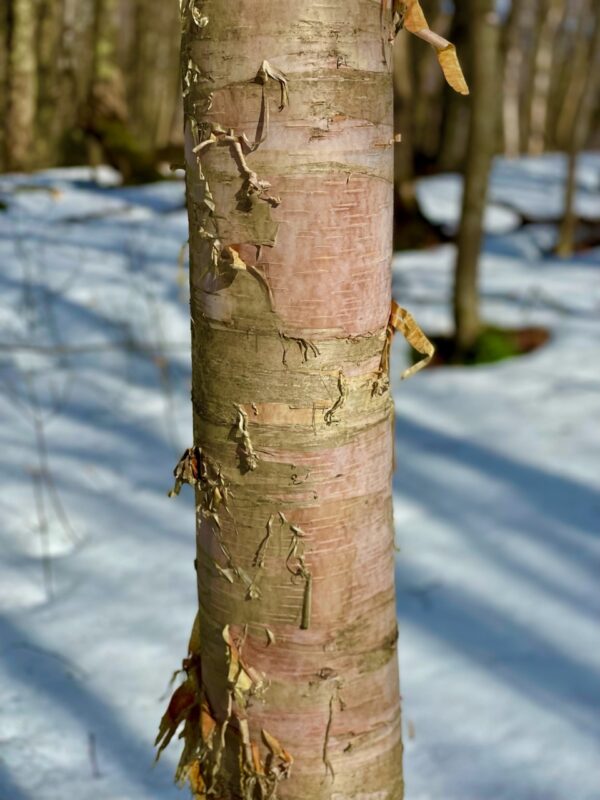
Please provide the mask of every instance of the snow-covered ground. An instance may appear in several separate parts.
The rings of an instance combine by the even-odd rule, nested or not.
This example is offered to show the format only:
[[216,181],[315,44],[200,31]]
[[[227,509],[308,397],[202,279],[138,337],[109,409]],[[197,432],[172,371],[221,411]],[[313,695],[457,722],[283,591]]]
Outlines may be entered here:
[[[190,439],[188,319],[185,280],[176,261],[187,235],[181,183],[135,188],[109,188],[116,177],[104,169],[96,186],[86,169],[0,179],[0,265],[0,800],[173,800],[184,796],[170,783],[176,747],[153,769],[152,741],[170,676],[184,651],[195,604],[192,502],[186,490],[176,501],[167,498],[173,464]],[[398,544],[398,609],[405,726],[407,800],[600,800],[600,252],[589,252],[565,263],[541,255],[553,229],[538,226],[488,237],[483,264],[484,313],[489,322],[549,326],[551,343],[530,356],[485,367],[430,370],[396,386],[398,467],[394,489]],[[449,246],[395,258],[395,295],[431,333],[449,329],[448,299],[453,249]],[[541,181],[556,182],[556,160],[497,166],[514,177],[514,192],[506,191],[502,204]],[[599,185],[591,167],[581,178],[582,189],[600,203]],[[404,343],[394,343],[396,377],[407,355]]]
[[[496,159],[490,179],[488,203],[484,223],[487,233],[500,234],[510,232],[521,224],[522,219],[538,223],[555,222],[561,217],[564,207],[564,185],[567,167],[566,158],[557,152],[539,157],[525,157],[518,160]],[[459,222],[462,193],[462,176],[455,173],[445,173],[421,179],[417,185],[417,198],[421,209],[427,218],[451,234],[456,230]],[[576,179],[575,208],[580,218],[585,221],[600,221],[600,153],[588,152],[580,155],[577,166]]]

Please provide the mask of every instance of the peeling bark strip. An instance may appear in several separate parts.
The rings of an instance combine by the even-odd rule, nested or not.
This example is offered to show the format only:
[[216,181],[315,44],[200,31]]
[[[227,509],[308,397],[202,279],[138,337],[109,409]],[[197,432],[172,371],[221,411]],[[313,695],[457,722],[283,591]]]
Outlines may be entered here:
[[380,394],[389,391],[389,381],[390,353],[393,336],[397,331],[401,333],[414,350],[424,357],[401,373],[401,381],[409,378],[428,365],[435,354],[435,349],[432,343],[425,335],[411,314],[392,299],[392,305],[386,333],[386,339],[382,353],[380,366],[372,390],[373,394]]
[[[189,781],[196,798],[310,800],[365,798],[399,800],[403,797],[391,498],[392,406],[389,391],[373,392],[386,342],[389,315],[393,192],[393,127],[391,78],[384,54],[380,0],[347,0],[335,3],[253,0],[183,0],[183,68],[192,322],[194,443],[176,469],[176,489],[185,481],[195,486],[197,502],[197,571],[201,630],[184,663],[185,687],[162,721],[160,747],[183,724],[184,751],[177,778]],[[386,32],[395,26],[390,7],[383,11]]]

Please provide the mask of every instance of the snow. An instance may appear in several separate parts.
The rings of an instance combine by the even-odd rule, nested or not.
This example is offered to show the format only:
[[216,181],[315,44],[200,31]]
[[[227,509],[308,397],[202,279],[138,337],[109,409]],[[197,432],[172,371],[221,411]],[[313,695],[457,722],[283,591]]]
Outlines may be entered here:
[[[490,179],[488,203],[484,223],[486,234],[505,234],[518,228],[522,219],[543,223],[555,222],[562,217],[564,206],[564,183],[566,175],[566,157],[562,154],[551,153],[538,157],[525,157],[515,160],[500,157],[495,160]],[[434,224],[439,226],[449,234],[453,234],[458,227],[462,194],[462,176],[453,172],[419,179],[416,186],[417,200],[424,215]],[[575,210],[581,219],[587,221],[600,221],[600,153],[582,153],[577,164],[576,179]]]
[[[449,234],[455,233],[459,226],[462,195],[462,178],[459,174],[447,173],[417,180],[416,189],[417,201],[422,212],[427,219],[434,224],[439,226]],[[488,203],[484,217],[484,229],[486,233],[503,234],[514,230],[520,225],[520,217],[515,211],[497,204]]]
[[[406,776],[409,800],[444,798],[476,800],[598,800],[600,796],[600,619],[599,431],[596,422],[600,408],[600,286],[598,279],[599,258],[595,264],[522,262],[487,256],[483,263],[484,314],[491,323],[548,325],[554,334],[550,345],[527,357],[475,369],[432,370],[408,384],[396,386],[398,469],[395,481],[396,519],[401,552],[398,559],[400,652],[405,718],[414,724],[415,738],[406,742]],[[452,251],[447,247],[436,270],[411,255],[396,260],[397,275],[406,291],[403,301],[429,329],[448,330],[447,269]]]
[[[89,169],[0,177],[0,198],[9,208],[0,214],[0,482],[0,552],[0,800],[169,800],[184,796],[171,783],[176,746],[152,769],[152,743],[170,676],[184,653],[195,604],[193,507],[186,489],[177,500],[167,499],[172,467],[191,437],[188,303],[177,258],[187,235],[181,181],[134,188],[118,186],[118,177],[105,170],[99,187]],[[542,224],[488,237],[481,268],[485,319],[505,325],[545,325],[553,332],[549,345],[528,356],[474,369],[431,369],[404,383],[397,380],[408,353],[398,336],[393,344],[398,466],[394,483],[401,671],[405,733],[407,800],[600,800],[600,469],[600,252],[590,251],[566,262],[542,256],[554,227]],[[394,294],[430,332],[448,331],[453,246],[397,255],[394,264]],[[537,183],[554,180],[555,159],[511,163],[504,174],[543,205]],[[589,156],[582,185],[594,203],[600,202],[596,158]]]

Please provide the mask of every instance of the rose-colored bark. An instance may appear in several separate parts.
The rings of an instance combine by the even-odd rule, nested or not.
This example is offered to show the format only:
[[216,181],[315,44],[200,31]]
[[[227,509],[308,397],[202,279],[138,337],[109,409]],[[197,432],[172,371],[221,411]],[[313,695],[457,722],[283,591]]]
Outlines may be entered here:
[[[389,316],[393,191],[393,122],[387,11],[382,31],[379,0],[282,2],[206,0],[189,7],[183,46],[191,268],[195,443],[227,489],[227,502],[214,502],[206,483],[198,490],[198,581],[200,607],[202,692],[227,745],[215,785],[223,797],[260,797],[246,787],[273,768],[262,731],[274,736],[294,759],[289,776],[276,781],[278,797],[301,800],[398,800],[402,797],[400,707],[397,667],[391,491],[393,410],[389,394],[373,391]],[[262,690],[237,696],[226,673],[231,651],[222,636],[227,625],[247,669],[265,678]],[[263,85],[254,80],[264,60],[288,81],[289,103],[280,111],[281,86],[272,77]],[[245,721],[264,765],[251,767],[243,742]],[[214,750],[199,765],[209,783]],[[242,133],[248,142],[265,137],[252,152],[243,144]]]

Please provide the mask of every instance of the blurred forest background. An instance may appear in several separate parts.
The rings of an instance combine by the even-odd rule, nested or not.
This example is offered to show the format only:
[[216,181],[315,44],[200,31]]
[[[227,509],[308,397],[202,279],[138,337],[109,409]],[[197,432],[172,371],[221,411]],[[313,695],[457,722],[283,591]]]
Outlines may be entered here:
[[[412,356],[399,335],[394,340],[390,378],[395,402],[398,467],[394,479],[395,530],[400,547],[396,569],[408,800],[598,800],[600,725],[600,528],[600,425],[600,2],[596,0],[421,0],[431,28],[454,43],[472,93],[464,97],[447,88],[433,49],[402,31],[394,43],[396,155],[396,251],[392,264],[392,292],[436,343],[439,365],[406,382],[399,377]],[[182,128],[178,0],[0,0],[0,710],[0,800],[129,800],[181,800],[173,781],[174,752],[150,772],[154,734],[164,705],[165,677],[176,668],[197,603],[193,566],[194,504],[190,494],[168,500],[171,470],[190,441],[190,324],[185,257],[188,228],[182,172]]]
[[[0,170],[29,170],[56,165],[107,162],[120,170],[126,181],[143,181],[155,176],[161,164],[177,162],[183,136],[178,68],[179,4],[162,0],[6,0],[0,9],[0,106],[5,123],[0,129]],[[498,34],[485,42],[486,55],[494,63],[493,80],[485,99],[485,115],[496,118],[490,145],[495,152],[513,156],[600,145],[595,103],[582,103],[600,68],[598,22],[600,7],[596,0],[520,0],[499,5]],[[413,177],[436,171],[460,171],[465,167],[470,113],[478,111],[469,99],[456,94],[446,84],[429,48],[403,34],[395,44],[396,129],[402,133],[402,143],[397,150],[397,187],[403,206],[411,208],[413,201]],[[473,14],[495,3],[451,3],[440,0],[423,0],[422,5],[432,29],[455,43],[469,84],[473,82],[474,61]]]

